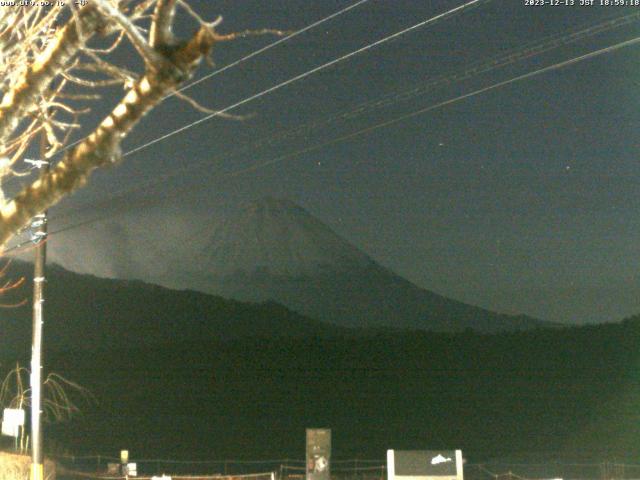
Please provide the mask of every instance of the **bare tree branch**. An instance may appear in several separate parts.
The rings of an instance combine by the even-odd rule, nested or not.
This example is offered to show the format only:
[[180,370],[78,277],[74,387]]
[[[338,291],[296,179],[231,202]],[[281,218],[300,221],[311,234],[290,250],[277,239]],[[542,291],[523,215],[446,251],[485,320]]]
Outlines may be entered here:
[[153,48],[157,49],[160,47],[168,45],[172,45],[175,41],[172,29],[174,19],[177,0],[158,0],[153,15],[153,20],[149,38],[150,44]]
[[143,59],[148,68],[153,69],[157,69],[162,61],[162,56],[157,53],[147,42],[140,32],[137,26],[132,23],[129,19],[111,4],[109,0],[93,0],[96,6],[107,18],[111,18],[120,26]]
[[[0,188],[0,249],[36,215],[46,210],[86,183],[93,170],[117,163],[121,158],[121,142],[145,115],[191,77],[203,59],[207,59],[215,43],[234,39],[246,35],[283,32],[269,30],[221,35],[214,31],[222,17],[208,23],[183,0],[93,0],[84,7],[77,8],[69,1],[67,6],[50,11],[42,8],[0,11],[0,86],[5,92],[0,103],[0,157],[4,158],[6,165],[0,165],[0,186],[3,178],[16,173],[10,168],[24,155],[37,133],[45,133],[52,147],[45,156],[49,158],[66,145],[72,131],[78,128],[78,116],[87,111],[76,102],[99,98],[101,88],[123,83],[127,93],[92,133],[67,151],[61,160],[49,172],[21,190],[13,199],[5,201]],[[116,64],[110,55],[120,44],[123,37],[127,37],[145,63],[144,73],[134,73]],[[174,37],[173,28],[178,4],[184,9],[200,28],[189,40],[179,41]],[[114,39],[91,46],[88,42],[97,34],[114,34]],[[177,95],[199,110],[205,111],[204,107],[187,96]],[[26,42],[26,48],[20,48],[21,42]],[[80,77],[77,72],[89,72]]]
[[77,14],[77,20],[73,19],[63,28],[57,34],[40,57],[36,59],[32,67],[27,69],[15,85],[4,94],[0,108],[0,145],[4,144],[16,128],[24,115],[32,110],[38,99],[49,86],[56,76],[62,72],[82,46],[80,31],[85,32],[85,36],[93,34],[100,26],[105,21],[97,10],[88,5]]
[[48,174],[37,180],[0,209],[0,245],[4,245],[9,238],[29,222],[32,217],[55,204],[64,196],[82,186],[95,168],[113,164],[121,159],[120,142],[146,113],[159,103],[180,84],[191,77],[203,57],[207,56],[214,44],[220,37],[210,28],[202,26],[193,37],[180,48],[166,53],[160,69],[146,74],[140,79],[115,108],[102,122],[93,133],[68,153]]

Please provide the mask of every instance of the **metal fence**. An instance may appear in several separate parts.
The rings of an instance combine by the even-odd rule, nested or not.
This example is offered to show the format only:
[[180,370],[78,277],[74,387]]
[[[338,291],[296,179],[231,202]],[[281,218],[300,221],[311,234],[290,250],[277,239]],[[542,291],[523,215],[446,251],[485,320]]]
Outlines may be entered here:
[[542,462],[540,463],[502,463],[468,464],[464,468],[465,480],[549,480],[553,479],[572,480],[640,480],[640,464],[627,464],[615,462],[584,463]]
[[[132,459],[136,464],[139,479],[165,474],[171,476],[174,480],[184,476],[203,478],[224,478],[237,480],[250,479],[257,475],[267,476],[266,480],[303,480],[305,476],[305,461],[292,459],[258,460],[254,461],[238,460],[203,460],[199,461],[160,459]],[[621,463],[617,462],[585,463],[544,462],[536,463],[507,463],[490,462],[486,463],[464,464],[464,480],[640,480],[640,464]],[[114,457],[100,456],[60,456],[54,458],[59,466],[58,480],[74,480],[81,477],[80,472],[87,478],[107,478],[108,464],[118,464],[120,460]],[[387,474],[384,460],[351,459],[347,460],[331,460],[331,480],[385,480]],[[72,476],[62,472],[76,472],[76,477]]]

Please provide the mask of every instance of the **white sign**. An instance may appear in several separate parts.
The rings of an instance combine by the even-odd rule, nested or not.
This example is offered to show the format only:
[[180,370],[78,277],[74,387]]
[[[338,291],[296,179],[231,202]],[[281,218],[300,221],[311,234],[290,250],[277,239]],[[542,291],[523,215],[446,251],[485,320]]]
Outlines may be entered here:
[[19,435],[19,427],[24,425],[25,415],[25,411],[21,409],[4,409],[2,424],[2,434],[7,436],[18,437]]
[[418,450],[387,450],[387,480],[463,480],[463,460],[461,450],[446,450],[440,451]]
[[126,466],[126,475],[131,476],[137,476],[137,464],[135,463],[128,463]]
[[169,476],[163,475],[161,476],[154,476],[150,479],[153,480],[171,480],[173,479]]

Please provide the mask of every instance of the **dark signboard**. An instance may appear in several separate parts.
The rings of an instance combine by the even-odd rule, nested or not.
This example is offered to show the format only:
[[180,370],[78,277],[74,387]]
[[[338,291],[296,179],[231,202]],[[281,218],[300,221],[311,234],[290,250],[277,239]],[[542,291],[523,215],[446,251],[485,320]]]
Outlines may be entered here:
[[306,429],[306,480],[330,480],[331,437],[331,429]]

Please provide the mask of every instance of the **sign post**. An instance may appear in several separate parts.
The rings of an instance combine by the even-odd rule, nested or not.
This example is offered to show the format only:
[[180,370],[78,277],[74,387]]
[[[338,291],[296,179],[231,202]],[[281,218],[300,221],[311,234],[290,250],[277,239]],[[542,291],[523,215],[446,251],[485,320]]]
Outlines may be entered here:
[[331,439],[331,429],[306,429],[306,480],[330,480]]
[[388,480],[463,480],[463,459],[461,450],[417,451],[403,451],[387,450],[387,472]]

